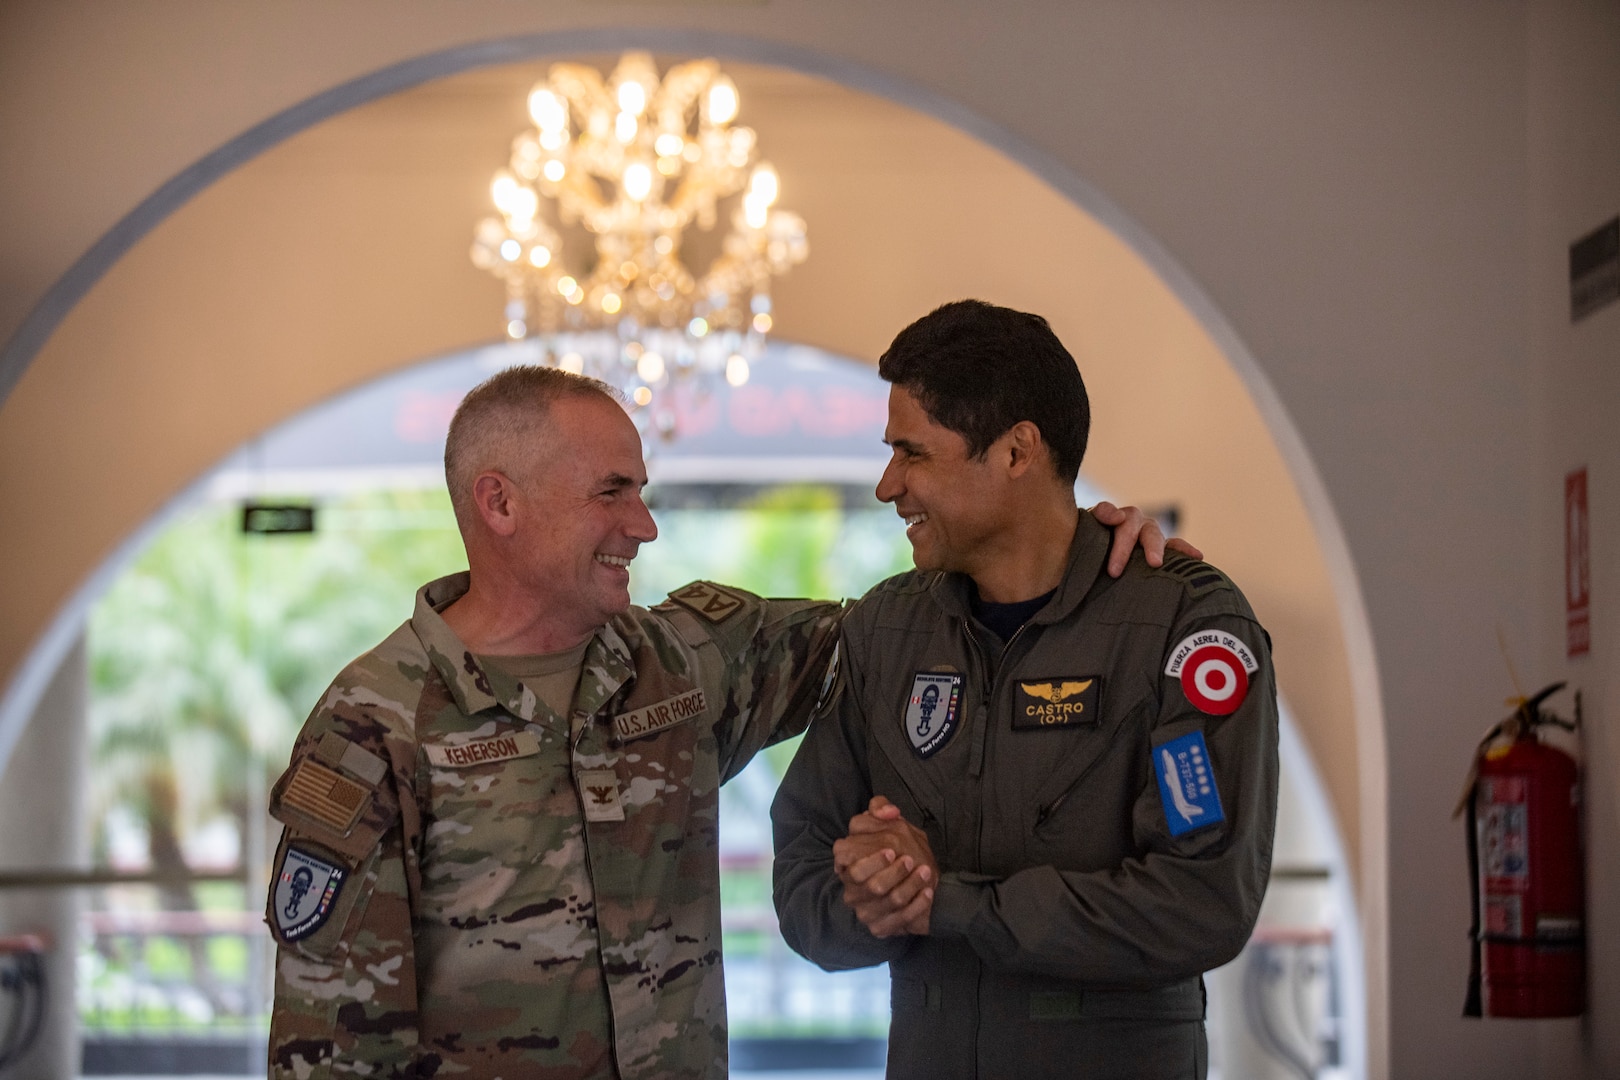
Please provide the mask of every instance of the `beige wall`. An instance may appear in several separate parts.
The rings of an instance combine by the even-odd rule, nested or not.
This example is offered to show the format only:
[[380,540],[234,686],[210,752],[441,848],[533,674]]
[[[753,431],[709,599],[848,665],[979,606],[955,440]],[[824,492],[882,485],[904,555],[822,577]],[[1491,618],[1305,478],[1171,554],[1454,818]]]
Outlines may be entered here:
[[[1613,320],[1569,329],[1552,316],[1566,242],[1614,213],[1613,4],[1432,0],[1396,5],[1229,0],[1199,5],[1130,2],[989,4],[777,0],[766,5],[530,3],[241,5],[200,1],[157,4],[10,3],[0,16],[0,334],[8,334],[81,252],[158,185],[257,122],[346,80],[431,51],[508,34],[661,25],[667,47],[810,67],[927,107],[1011,153],[1150,257],[1161,277],[1236,365],[1250,409],[1270,422],[1287,480],[1231,455],[1224,431],[1144,428],[1144,391],[1088,352],[1085,290],[1039,272],[990,298],[1045,308],[1078,350],[1103,404],[1137,425],[1098,444],[1100,479],[1143,501],[1174,493],[1138,468],[1143,431],[1187,471],[1240,462],[1218,508],[1190,504],[1188,528],[1247,584],[1267,580],[1265,529],[1293,535],[1270,495],[1289,486],[1309,519],[1341,621],[1352,720],[1312,743],[1330,777],[1351,757],[1373,978],[1373,1075],[1507,1077],[1613,1072],[1614,1009],[1600,1001],[1586,1042],[1556,1026],[1461,1021],[1467,895],[1461,837],[1448,812],[1472,745],[1506,694],[1495,627],[1523,634],[1539,680],[1558,674],[1556,478],[1583,459],[1593,468],[1594,566],[1616,521],[1603,504],[1616,447],[1600,408],[1613,397]],[[479,282],[413,279],[408,264],[426,253],[333,267],[335,243],[368,220],[367,197],[337,190],[298,209],[296,183],[255,181],[246,169],[192,205],[112,271],[0,408],[0,537],[10,618],[0,630],[0,668],[16,665],[52,609],[127,527],[241,436],[337,386],[476,333]],[[815,255],[782,292],[783,333],[869,357],[894,328],[935,299],[1014,279],[1029,245],[984,233],[981,263],[962,267],[924,253],[882,275],[817,232],[860,199],[808,206]],[[229,194],[252,184],[304,227],[253,252],[219,239]],[[1596,985],[1612,986],[1618,883],[1594,871]],[[1568,669],[1588,687],[1592,716],[1615,703],[1602,675],[1606,578],[1598,571],[1597,655]],[[1321,602],[1283,570],[1276,591],[1255,601],[1275,629]],[[836,287],[871,292],[870,303],[814,306],[816,266],[856,266]],[[1615,816],[1613,750],[1594,734],[1593,813]],[[1332,659],[1313,649],[1282,669],[1305,686],[1333,683]],[[1156,397],[1206,392],[1178,366],[1156,374]],[[242,286],[244,324],[212,305],[216,278]],[[464,314],[440,319],[411,301],[423,287]],[[267,334],[295,349],[259,354],[251,343]],[[678,34],[735,34],[723,47]],[[569,53],[618,44],[570,38]],[[325,214],[352,196],[357,217]],[[141,283],[165,291],[155,312]]]
[[[1569,312],[1568,245],[1620,212],[1620,100],[1613,91],[1620,66],[1620,5],[1582,0],[1553,0],[1535,5],[1529,27],[1530,197],[1529,201],[1530,339],[1535,376],[1535,492],[1530,506],[1537,536],[1536,641],[1523,643],[1536,665],[1535,684],[1563,679],[1584,692],[1587,817],[1590,1017],[1587,1021],[1539,1024],[1541,1076],[1620,1076],[1620,928],[1614,920],[1620,873],[1612,854],[1620,844],[1620,741],[1614,726],[1620,715],[1620,612],[1616,608],[1615,543],[1620,537],[1620,443],[1613,413],[1620,401],[1620,302],[1572,325]],[[1592,584],[1591,653],[1575,660],[1565,659],[1563,494],[1565,473],[1584,466],[1588,471]],[[1571,706],[1567,692],[1559,702],[1566,716]]]

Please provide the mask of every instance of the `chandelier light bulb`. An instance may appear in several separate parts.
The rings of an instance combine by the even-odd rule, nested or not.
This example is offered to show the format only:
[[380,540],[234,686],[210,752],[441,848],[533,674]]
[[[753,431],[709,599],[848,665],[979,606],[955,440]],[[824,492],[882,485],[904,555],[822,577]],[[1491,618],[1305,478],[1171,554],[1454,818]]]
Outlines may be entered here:
[[743,206],[745,221],[750,229],[761,230],[765,228],[768,218],[768,204],[751,191],[744,199]]
[[632,396],[635,403],[639,406],[646,406],[651,402],[653,395],[651,389],[646,386],[641,386],[636,388]]
[[491,195],[493,203],[502,213],[510,214],[514,199],[520,187],[519,183],[512,173],[504,169],[497,172],[491,184]]
[[652,172],[644,163],[636,162],[627,167],[623,175],[622,186],[625,193],[632,201],[641,202],[647,198],[652,189]]
[[618,113],[615,122],[615,135],[620,143],[628,144],[634,140],[638,129],[638,124],[636,116],[627,111]]
[[530,264],[537,268],[542,268],[550,264],[552,257],[552,253],[548,248],[542,245],[538,245],[530,249],[529,258]]
[[556,288],[560,294],[566,297],[573,293],[578,287],[576,279],[571,276],[566,275],[558,280]]
[[735,85],[726,76],[718,76],[711,85],[707,98],[708,121],[719,126],[727,124],[737,117],[740,107],[740,100]]
[[625,113],[635,116],[640,116],[645,110],[647,99],[645,88],[638,82],[632,80],[628,80],[620,84],[617,93],[617,99],[620,109]]
[[546,162],[542,169],[542,174],[549,181],[555,183],[561,181],[566,174],[566,165],[561,159],[553,159]]
[[545,87],[536,87],[529,96],[528,103],[530,115],[543,134],[559,134],[567,129],[568,113],[565,103],[553,92]]
[[666,366],[661,354],[649,350],[644,352],[637,362],[636,368],[638,376],[645,382],[649,384],[657,383],[664,378]]
[[521,253],[521,245],[514,239],[505,239],[500,246],[500,253],[503,259],[509,262],[516,261]]
[[677,157],[682,154],[685,146],[685,139],[680,135],[671,132],[667,132],[658,136],[655,142],[655,151],[662,157]]
[[725,377],[728,384],[733,387],[741,387],[747,383],[750,375],[750,368],[747,360],[741,354],[732,354],[726,364]]
[[516,226],[522,228],[530,224],[538,211],[538,197],[534,190],[526,186],[518,186],[510,197],[510,205],[506,212]]
[[603,312],[610,315],[619,312],[622,306],[622,301],[618,293],[608,292],[602,295],[600,306]]
[[752,325],[754,330],[762,334],[769,333],[773,325],[773,320],[770,314],[762,312],[754,316],[752,320]]
[[508,322],[506,329],[508,337],[514,340],[521,339],[524,335],[526,331],[526,324],[520,320],[512,320]]
[[773,167],[763,163],[755,169],[750,182],[750,194],[768,206],[773,205],[777,200],[779,193],[779,178]]

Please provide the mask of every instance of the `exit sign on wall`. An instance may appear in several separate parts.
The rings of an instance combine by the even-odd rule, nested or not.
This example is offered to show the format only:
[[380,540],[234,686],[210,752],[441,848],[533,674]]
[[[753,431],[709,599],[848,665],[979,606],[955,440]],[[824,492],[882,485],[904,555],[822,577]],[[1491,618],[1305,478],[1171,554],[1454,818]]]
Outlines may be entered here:
[[1572,657],[1588,654],[1590,646],[1590,584],[1587,473],[1584,467],[1567,474],[1565,481],[1565,535],[1567,656]]

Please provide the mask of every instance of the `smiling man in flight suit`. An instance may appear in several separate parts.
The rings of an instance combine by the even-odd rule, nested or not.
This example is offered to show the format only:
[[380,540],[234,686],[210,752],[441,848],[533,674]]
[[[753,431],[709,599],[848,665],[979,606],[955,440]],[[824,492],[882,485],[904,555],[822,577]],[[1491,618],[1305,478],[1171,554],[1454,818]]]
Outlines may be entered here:
[[903,1078],[1195,1078],[1207,1073],[1202,973],[1235,957],[1250,934],[1267,885],[1277,784],[1277,711],[1268,637],[1228,577],[1197,558],[1173,557],[1156,569],[1136,557],[1117,580],[1102,572],[1109,534],[1074,502],[1073,487],[1089,432],[1089,404],[1077,366],[1042,318],[973,301],[946,305],[901,332],[879,364],[892,389],[886,439],[894,453],[876,492],[906,519],[917,568],[874,587],[844,619],[842,685],[834,713],[811,729],[775,800],[775,900],[785,938],[804,956],[831,970],[889,962],[892,982],[889,1076]]
[[[553,369],[522,367],[500,373],[469,393],[451,424],[445,470],[471,570],[424,586],[409,622],[341,672],[304,726],[270,806],[284,826],[266,916],[279,945],[269,1064],[273,1077],[649,1078],[724,1077],[727,1049],[719,908],[717,789],[766,745],[804,730],[826,685],[842,606],[828,602],[765,600],[731,587],[694,582],[651,610],[630,605],[628,565],[657,529],[641,497],[646,475],[638,432],[607,386]],[[1144,519],[1121,511],[1121,565]]]

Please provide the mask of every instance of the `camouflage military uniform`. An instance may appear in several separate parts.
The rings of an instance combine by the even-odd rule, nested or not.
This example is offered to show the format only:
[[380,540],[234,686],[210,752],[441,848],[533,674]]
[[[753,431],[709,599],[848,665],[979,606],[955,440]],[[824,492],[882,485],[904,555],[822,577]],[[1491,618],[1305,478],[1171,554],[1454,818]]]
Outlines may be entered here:
[[467,590],[466,574],[421,589],[412,620],[341,673],[305,725],[270,808],[285,825],[266,917],[280,945],[269,1059],[273,1077],[635,1077],[724,1077],[727,1051],[716,851],[719,788],[763,746],[803,730],[816,704],[837,637],[838,605],[770,600],[698,582],[651,611],[635,607],[597,631],[588,647],[571,717],[556,715],[520,682],[476,661],[436,612]]

